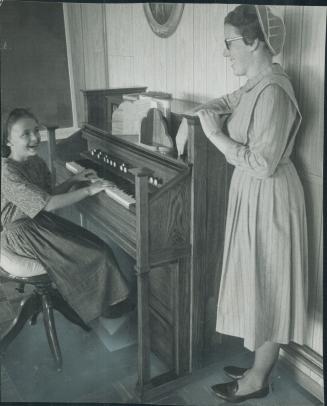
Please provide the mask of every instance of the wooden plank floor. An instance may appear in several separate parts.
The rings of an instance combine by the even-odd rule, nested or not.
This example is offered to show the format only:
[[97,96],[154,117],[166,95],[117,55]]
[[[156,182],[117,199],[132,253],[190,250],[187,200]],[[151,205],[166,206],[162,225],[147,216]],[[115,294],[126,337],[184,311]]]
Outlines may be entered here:
[[[63,371],[59,373],[55,371],[51,354],[49,350],[41,318],[35,326],[26,325],[23,330],[11,345],[1,362],[1,402],[58,402],[122,404],[137,404],[137,399],[134,391],[137,378],[137,346],[135,340],[135,322],[128,325],[114,322],[106,337],[102,329],[95,328],[89,333],[70,323],[60,315],[56,313],[57,330],[63,355]],[[172,405],[216,406],[226,404],[212,393],[210,386],[218,382],[228,381],[223,372],[223,366],[230,364],[247,367],[251,364],[252,353],[243,349],[241,340],[230,337],[226,337],[215,353],[206,355],[203,368],[196,370],[190,375],[182,378],[166,387],[164,393],[161,389],[144,399],[147,404]],[[290,375],[282,367],[277,367],[272,378],[273,390],[266,398],[245,402],[244,406],[309,406],[322,404],[295,383]],[[152,375],[162,372],[163,366],[153,355],[152,360]],[[4,300],[0,301],[0,315],[2,307],[3,323],[8,313],[4,307],[8,305]],[[14,292],[7,290],[7,295],[15,296]],[[131,335],[124,338],[124,334]]]

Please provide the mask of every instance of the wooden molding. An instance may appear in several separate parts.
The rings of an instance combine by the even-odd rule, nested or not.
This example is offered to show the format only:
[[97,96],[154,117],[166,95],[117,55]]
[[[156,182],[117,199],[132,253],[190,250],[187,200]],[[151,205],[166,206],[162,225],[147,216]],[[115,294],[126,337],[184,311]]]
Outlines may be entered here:
[[295,381],[314,396],[324,403],[324,390],[323,386],[300,368],[302,366],[308,369],[318,376],[322,383],[324,378],[323,369],[323,357],[315,352],[307,346],[300,346],[294,343],[290,343],[289,345],[282,346],[282,349],[280,359],[282,363],[293,375]]
[[73,122],[73,126],[76,127],[78,126],[76,101],[75,86],[73,70],[73,62],[71,48],[71,40],[70,33],[69,24],[68,5],[64,2],[62,6],[63,7],[64,25],[65,29],[66,43],[67,56],[68,68],[70,88],[70,92],[72,108]]

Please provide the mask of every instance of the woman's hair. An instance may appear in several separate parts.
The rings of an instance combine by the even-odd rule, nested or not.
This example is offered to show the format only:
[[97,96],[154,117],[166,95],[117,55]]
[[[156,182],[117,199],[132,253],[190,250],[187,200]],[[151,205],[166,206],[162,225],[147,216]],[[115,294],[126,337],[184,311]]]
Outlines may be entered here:
[[10,112],[6,121],[4,130],[3,132],[1,150],[1,155],[5,157],[7,157],[10,153],[10,147],[7,145],[9,136],[12,128],[18,120],[22,119],[23,118],[30,118],[34,120],[38,123],[38,121],[34,114],[27,109],[25,108],[16,108]]
[[240,5],[230,12],[229,12],[225,18],[224,23],[231,25],[235,27],[239,30],[241,36],[243,36],[244,42],[248,45],[252,45],[255,39],[265,42],[264,36],[260,26],[255,7],[254,5]]

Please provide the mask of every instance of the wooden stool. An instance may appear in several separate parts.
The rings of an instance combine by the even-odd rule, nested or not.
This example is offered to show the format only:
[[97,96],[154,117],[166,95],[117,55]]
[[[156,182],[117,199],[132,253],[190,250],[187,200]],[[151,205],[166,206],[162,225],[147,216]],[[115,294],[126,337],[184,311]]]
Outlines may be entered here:
[[35,325],[39,313],[43,313],[44,324],[49,345],[54,358],[57,370],[60,371],[62,367],[62,358],[56,331],[53,309],[58,311],[73,323],[79,326],[86,331],[91,331],[90,327],[86,325],[80,317],[63,298],[56,288],[53,285],[48,275],[42,266],[43,272],[32,276],[19,276],[11,274],[0,267],[0,279],[7,281],[13,281],[19,283],[18,291],[23,293],[25,285],[29,284],[34,286],[34,290],[31,295],[21,301],[18,313],[11,325],[0,340],[0,353],[3,354],[14,339],[22,329],[27,321],[30,320],[31,325]]

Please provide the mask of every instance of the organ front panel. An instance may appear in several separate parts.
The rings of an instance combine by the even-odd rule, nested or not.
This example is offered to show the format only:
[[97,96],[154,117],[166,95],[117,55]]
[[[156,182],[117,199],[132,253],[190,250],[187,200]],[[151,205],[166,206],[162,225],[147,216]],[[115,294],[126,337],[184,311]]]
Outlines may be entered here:
[[[138,389],[140,394],[165,382],[191,372],[194,363],[193,355],[202,353],[205,342],[205,319],[207,283],[208,273],[216,271],[206,269],[207,220],[210,211],[210,220],[223,213],[216,213],[207,195],[212,183],[207,181],[208,155],[208,143],[197,118],[183,114],[190,106],[189,102],[175,101],[176,113],[172,109],[170,127],[173,140],[183,118],[187,121],[188,154],[184,160],[161,153],[138,143],[135,137],[114,136],[107,130],[86,122],[80,131],[72,136],[74,141],[68,139],[56,145],[56,173],[58,184],[75,172],[85,168],[94,168],[99,176],[110,181],[112,185],[107,190],[74,205],[83,219],[82,224],[93,223],[92,231],[99,230],[99,236],[106,235],[126,253],[135,260],[135,272],[137,283],[138,329]],[[154,378],[150,373],[150,355],[152,351],[167,367],[167,372]],[[77,153],[72,152],[75,146]]]

